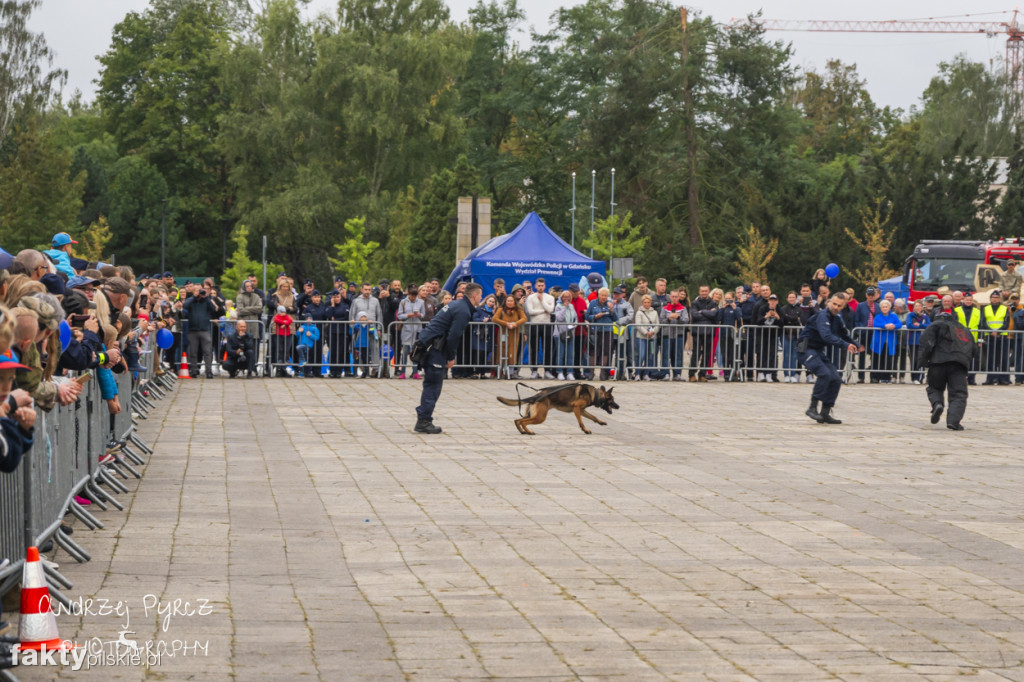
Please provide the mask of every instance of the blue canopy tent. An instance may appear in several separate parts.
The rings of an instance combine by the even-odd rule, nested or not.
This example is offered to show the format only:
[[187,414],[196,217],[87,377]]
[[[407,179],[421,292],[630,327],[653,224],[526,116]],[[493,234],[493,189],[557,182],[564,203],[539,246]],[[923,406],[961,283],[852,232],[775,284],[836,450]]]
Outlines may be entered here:
[[494,238],[470,252],[455,268],[443,286],[452,293],[459,281],[472,281],[482,285],[486,294],[494,290],[494,280],[499,277],[505,280],[507,290],[511,290],[514,283],[543,277],[548,288],[556,284],[566,289],[569,284],[578,282],[581,276],[594,272],[604,275],[606,268],[606,262],[591,259],[573,248],[550,229],[535,212],[530,212],[512,232]]
[[907,301],[909,294],[909,287],[904,283],[902,275],[893,278],[879,281],[877,285],[880,295],[884,297],[885,293],[892,292],[896,298],[902,298]]

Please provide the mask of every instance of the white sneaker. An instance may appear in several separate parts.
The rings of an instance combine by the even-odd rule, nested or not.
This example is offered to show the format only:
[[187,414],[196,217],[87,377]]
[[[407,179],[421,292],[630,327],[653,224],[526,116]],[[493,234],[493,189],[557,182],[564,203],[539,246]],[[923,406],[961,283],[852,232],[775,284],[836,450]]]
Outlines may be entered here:
[[537,380],[536,379],[541,379],[539,372],[535,370],[531,373],[531,379]]
[[765,374],[761,373],[758,373],[756,377],[756,381],[759,382],[765,382],[766,378]]
[[808,383],[813,383],[814,378],[810,375],[807,375],[805,380],[807,384]]
[[922,383],[918,380],[913,380],[913,385],[919,385]]
[[566,375],[566,379],[569,381],[575,381],[575,377],[573,372],[571,371]]
[[563,381],[565,380],[565,376],[564,373],[560,372],[557,375],[557,380],[559,381]]
[[557,375],[552,371],[550,370],[545,370],[544,374],[545,378],[550,379],[555,379]]

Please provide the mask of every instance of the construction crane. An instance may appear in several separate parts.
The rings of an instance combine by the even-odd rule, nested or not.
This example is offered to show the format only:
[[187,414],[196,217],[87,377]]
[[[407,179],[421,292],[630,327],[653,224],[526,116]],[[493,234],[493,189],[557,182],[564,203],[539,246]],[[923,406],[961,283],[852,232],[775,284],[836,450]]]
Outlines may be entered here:
[[[982,15],[964,15],[960,18],[954,17],[941,17],[901,20],[786,20],[752,19],[752,22],[767,30],[778,31],[828,32],[888,33],[919,33],[975,34],[990,37],[1007,35],[1005,62],[1009,80],[1008,84],[1017,95],[1018,106],[1024,107],[1024,28],[1018,20],[1020,10],[1013,10],[1010,21],[971,21],[969,17]],[[1018,110],[1018,117],[1024,119],[1024,108]],[[743,20],[732,23],[738,26],[749,22]]]

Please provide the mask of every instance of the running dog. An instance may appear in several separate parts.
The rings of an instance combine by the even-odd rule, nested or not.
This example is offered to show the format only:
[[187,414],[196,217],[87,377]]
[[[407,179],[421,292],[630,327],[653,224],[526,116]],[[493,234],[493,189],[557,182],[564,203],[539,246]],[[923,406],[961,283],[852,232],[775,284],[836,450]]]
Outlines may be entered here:
[[544,423],[548,412],[552,409],[575,414],[581,429],[587,434],[592,433],[581,420],[584,416],[600,425],[607,424],[588,412],[585,408],[593,406],[612,414],[612,409],[620,409],[612,395],[612,389],[597,388],[588,384],[578,382],[545,388],[526,398],[513,399],[497,397],[498,401],[506,405],[521,407],[526,406],[526,416],[514,421],[516,427],[521,434],[535,435],[527,426]]

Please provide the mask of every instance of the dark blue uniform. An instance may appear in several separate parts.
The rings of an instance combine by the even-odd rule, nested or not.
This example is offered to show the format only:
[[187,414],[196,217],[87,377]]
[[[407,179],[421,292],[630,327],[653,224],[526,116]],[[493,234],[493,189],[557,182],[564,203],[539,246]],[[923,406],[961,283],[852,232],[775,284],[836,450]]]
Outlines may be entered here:
[[453,360],[460,345],[462,336],[475,311],[474,307],[466,298],[451,301],[438,312],[419,333],[419,340],[429,347],[425,369],[421,401],[416,411],[419,420],[432,423],[432,415],[442,390],[443,382],[447,373],[447,362]]
[[821,401],[824,407],[831,407],[835,404],[841,385],[841,375],[830,359],[829,348],[834,347],[842,349],[851,344],[857,345],[850,335],[840,315],[835,315],[826,308],[813,315],[798,336],[798,361],[817,377],[811,398]]

